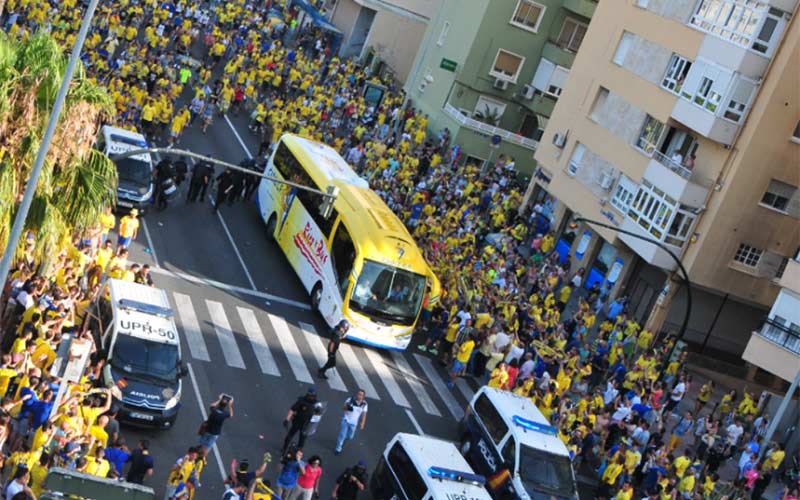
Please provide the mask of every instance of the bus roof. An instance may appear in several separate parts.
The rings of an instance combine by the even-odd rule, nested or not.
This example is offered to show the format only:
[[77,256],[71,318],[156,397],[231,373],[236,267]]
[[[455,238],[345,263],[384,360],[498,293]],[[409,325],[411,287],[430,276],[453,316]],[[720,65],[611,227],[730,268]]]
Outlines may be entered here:
[[325,144],[293,134],[285,134],[282,139],[296,157],[302,157],[316,165],[325,166],[308,172],[323,192],[328,185],[335,185],[341,189],[343,185],[350,185],[365,188],[369,187],[368,182],[360,177],[339,154],[336,150]]
[[283,136],[283,140],[297,158],[306,165],[324,165],[330,168],[306,169],[314,181],[324,190],[327,185],[333,184],[339,188],[339,194],[334,204],[334,208],[341,216],[354,241],[358,241],[362,254],[366,258],[402,268],[424,275],[434,276],[416,242],[403,223],[376,193],[370,189],[367,181],[359,177],[333,148],[312,140],[289,134]]

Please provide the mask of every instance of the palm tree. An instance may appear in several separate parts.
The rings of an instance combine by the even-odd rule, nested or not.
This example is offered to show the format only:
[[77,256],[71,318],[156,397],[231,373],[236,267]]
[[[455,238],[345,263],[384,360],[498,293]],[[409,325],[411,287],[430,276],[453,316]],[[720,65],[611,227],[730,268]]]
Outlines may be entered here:
[[[34,233],[37,241],[36,251],[37,263],[43,257],[57,254],[75,231],[93,226],[103,208],[114,202],[117,180],[116,168],[111,160],[93,148],[100,123],[111,118],[114,112],[113,102],[107,92],[88,78],[83,67],[79,65],[74,74],[44,166],[41,173],[26,224],[26,230]],[[15,212],[23,196],[27,181],[69,58],[49,35],[38,34],[22,42],[10,40],[0,33],[0,246],[5,249]]]
[[491,108],[486,104],[483,111],[479,110],[474,113],[474,118],[479,121],[496,127],[500,119],[500,115],[498,109],[494,108]]

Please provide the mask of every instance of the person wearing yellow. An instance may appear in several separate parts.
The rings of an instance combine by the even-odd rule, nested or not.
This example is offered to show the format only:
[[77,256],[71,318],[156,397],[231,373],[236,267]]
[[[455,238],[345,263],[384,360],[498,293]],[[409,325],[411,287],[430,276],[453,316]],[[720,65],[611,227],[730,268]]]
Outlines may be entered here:
[[108,460],[104,457],[105,447],[100,446],[95,449],[94,454],[85,456],[87,463],[85,471],[88,474],[103,478],[107,477],[109,471],[111,466]]
[[170,470],[167,482],[165,498],[176,498],[179,490],[186,490],[186,485],[194,470],[195,464],[199,454],[196,447],[190,447],[185,455],[177,460]]
[[450,380],[447,385],[452,388],[455,382],[455,380],[463,374],[469,361],[475,346],[475,340],[473,335],[470,333],[466,340],[461,343],[457,348],[456,355],[450,373]]
[[492,372],[488,383],[488,387],[493,388],[499,389],[505,386],[508,380],[509,376],[507,369],[507,366],[505,362],[500,362],[498,366]]
[[117,244],[118,249],[121,248],[126,248],[130,245],[131,241],[135,239],[138,233],[139,224],[138,215],[138,209],[133,208],[129,214],[122,217],[120,221],[119,234]]
[[98,216],[98,220],[100,224],[101,230],[101,241],[103,244],[107,241],[108,233],[113,230],[116,224],[116,219],[114,215],[110,206],[107,206],[103,213]]
[[613,498],[613,493],[619,477],[622,473],[624,468],[624,456],[621,454],[617,454],[615,459],[608,464],[601,477],[601,483],[595,494],[596,499],[607,500]]

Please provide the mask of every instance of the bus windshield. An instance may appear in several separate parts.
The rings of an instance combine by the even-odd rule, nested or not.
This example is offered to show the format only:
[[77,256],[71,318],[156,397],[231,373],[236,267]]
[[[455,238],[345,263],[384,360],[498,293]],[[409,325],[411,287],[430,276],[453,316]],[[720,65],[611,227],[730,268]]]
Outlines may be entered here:
[[554,496],[560,497],[573,498],[575,491],[571,463],[567,457],[550,454],[522,445],[520,451],[519,472],[524,485],[529,494],[535,491],[545,491]]
[[113,350],[113,354],[111,362],[112,366],[127,373],[159,378],[168,381],[174,381],[178,375],[179,360],[178,347],[173,344],[159,343],[136,338],[128,335],[118,335]]
[[354,310],[377,320],[402,325],[412,325],[416,320],[424,294],[426,280],[424,276],[395,267],[366,259],[358,281],[353,289],[349,306]]

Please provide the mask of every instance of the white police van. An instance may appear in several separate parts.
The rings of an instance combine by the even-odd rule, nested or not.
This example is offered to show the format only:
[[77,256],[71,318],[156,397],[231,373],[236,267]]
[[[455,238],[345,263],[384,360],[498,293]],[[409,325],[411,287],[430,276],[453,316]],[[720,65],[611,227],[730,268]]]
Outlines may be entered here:
[[558,430],[547,421],[530,399],[516,395],[511,392],[483,386],[475,395],[466,410],[462,423],[461,452],[477,472],[489,478],[490,491],[495,499],[578,499],[577,487],[569,453],[564,443],[558,436]]
[[484,486],[485,478],[475,474],[453,443],[430,437],[403,433],[398,433],[387,445],[372,476],[370,484],[370,493],[375,500],[492,500]]
[[153,172],[154,168],[150,154],[142,154],[117,160],[113,156],[129,151],[148,147],[145,137],[141,134],[116,127],[106,125],[102,127],[97,148],[114,161],[118,174],[117,205],[118,209],[127,210],[137,208],[141,213],[146,208],[154,194]]
[[186,369],[182,363],[179,337],[167,297],[163,290],[127,281],[109,279],[107,283],[110,297],[100,299],[101,323],[104,327],[99,342],[105,361],[103,372],[103,384],[111,389],[111,393],[119,407],[119,418],[127,423],[143,426],[162,428],[172,427],[179,411],[182,387],[181,379],[186,373]]

